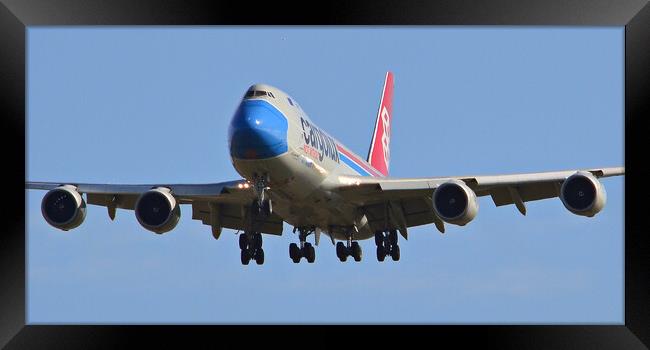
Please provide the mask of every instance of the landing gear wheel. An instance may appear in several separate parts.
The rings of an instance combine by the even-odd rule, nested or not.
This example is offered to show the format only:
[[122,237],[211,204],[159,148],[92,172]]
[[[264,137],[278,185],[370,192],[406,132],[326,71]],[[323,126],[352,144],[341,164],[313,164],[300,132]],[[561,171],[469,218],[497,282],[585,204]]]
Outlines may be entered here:
[[377,247],[377,259],[379,262],[383,262],[387,254],[385,248],[381,245]]
[[376,231],[375,234],[375,242],[378,247],[382,245],[384,238],[383,232],[379,231]]
[[389,240],[391,244],[392,245],[396,245],[398,240],[397,231],[395,230],[391,230],[389,234]]
[[358,242],[352,242],[351,249],[352,250],[351,254],[356,262],[360,262],[362,258],[362,251],[360,246]]
[[336,253],[341,262],[345,262],[347,259],[348,254],[347,249],[343,243],[342,242],[338,242],[336,246]]
[[248,245],[248,241],[247,237],[245,233],[243,233],[239,235],[239,246],[241,250],[243,250],[247,249]]
[[314,263],[315,259],[315,248],[309,243],[305,243],[304,250],[304,255],[309,263]]
[[251,259],[251,256],[248,250],[247,249],[243,249],[241,252],[241,263],[244,265],[248,265]]
[[289,253],[290,257],[294,263],[298,263],[300,261],[301,257],[301,253],[296,243],[291,243],[289,247]]
[[393,260],[394,261],[399,261],[400,257],[400,249],[398,245],[394,245],[392,250],[391,253],[391,257]]
[[262,265],[264,262],[264,252],[262,248],[258,248],[255,255],[255,260],[258,265]]
[[261,249],[263,241],[262,240],[262,234],[258,233],[256,234],[255,234],[252,241],[253,241],[254,248],[259,249]]

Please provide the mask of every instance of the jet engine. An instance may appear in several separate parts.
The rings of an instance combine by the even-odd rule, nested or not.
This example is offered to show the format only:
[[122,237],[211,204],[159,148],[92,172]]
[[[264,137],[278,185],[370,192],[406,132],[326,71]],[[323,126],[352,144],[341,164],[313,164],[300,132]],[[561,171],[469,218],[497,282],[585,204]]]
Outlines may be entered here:
[[42,214],[46,221],[53,227],[66,231],[78,227],[84,220],[86,216],[86,203],[80,193],[77,191],[75,186],[69,185],[63,185],[47,192],[42,200],[41,207]]
[[157,187],[142,194],[138,199],[135,206],[135,214],[138,221],[144,228],[153,232],[160,234],[170,231],[176,226],[180,219],[180,207],[168,188],[161,187]]
[[606,193],[604,187],[598,179],[589,172],[579,171],[567,178],[562,184],[560,192],[560,198],[567,209],[577,215],[592,217],[603,209],[606,202]]
[[436,214],[444,221],[448,223],[463,226],[473,220],[478,211],[478,202],[475,193],[463,182],[459,180],[451,180],[438,186],[433,193],[433,208]]

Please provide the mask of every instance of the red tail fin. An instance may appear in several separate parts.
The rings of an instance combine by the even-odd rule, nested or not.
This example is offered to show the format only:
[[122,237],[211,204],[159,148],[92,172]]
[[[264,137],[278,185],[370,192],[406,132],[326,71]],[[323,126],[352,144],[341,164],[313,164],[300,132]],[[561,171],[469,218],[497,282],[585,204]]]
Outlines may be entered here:
[[368,161],[373,167],[381,172],[386,177],[389,172],[390,148],[389,150],[391,131],[392,101],[393,91],[393,73],[387,72],[383,89],[372,140],[368,155]]

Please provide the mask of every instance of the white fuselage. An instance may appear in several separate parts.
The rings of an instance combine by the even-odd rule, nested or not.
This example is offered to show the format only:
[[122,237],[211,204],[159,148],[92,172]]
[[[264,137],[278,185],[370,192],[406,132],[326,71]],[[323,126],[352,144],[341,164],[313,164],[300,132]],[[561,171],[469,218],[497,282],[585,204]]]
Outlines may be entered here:
[[[343,201],[332,189],[341,183],[339,177],[343,175],[368,176],[381,176],[378,171],[313,123],[293,98],[278,89],[267,85],[256,84],[251,87],[242,101],[230,124],[229,141],[232,163],[239,174],[251,182],[255,176],[266,175],[269,179],[269,187],[268,194],[273,204],[273,211],[277,213],[288,223],[294,226],[315,226],[339,239],[345,239],[345,233],[352,229],[359,217],[354,204]],[[365,239],[374,236],[370,230],[359,227],[360,231],[355,234],[355,239]]]

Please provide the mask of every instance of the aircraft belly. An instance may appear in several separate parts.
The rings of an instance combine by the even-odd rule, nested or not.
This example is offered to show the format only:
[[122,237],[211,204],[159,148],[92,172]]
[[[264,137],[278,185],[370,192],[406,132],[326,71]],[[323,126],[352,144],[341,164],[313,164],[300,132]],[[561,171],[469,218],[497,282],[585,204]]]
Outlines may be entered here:
[[[370,234],[367,232],[358,232],[360,233],[355,233],[354,238],[354,240],[364,240],[372,238],[374,238],[374,234]],[[338,233],[334,233],[334,237],[336,240],[340,240],[344,241],[347,239],[345,235],[345,234],[336,232]]]
[[291,201],[300,200],[309,196],[313,191],[319,187],[320,183],[324,180],[325,176],[312,166],[311,167],[300,162],[300,155],[291,150],[282,155],[267,159],[249,160],[233,159],[233,164],[238,172],[249,181],[253,180],[255,174],[268,174],[270,181],[269,185],[271,189],[270,193],[272,200],[274,195],[280,199]]
[[[342,240],[346,239],[345,231],[346,232],[353,227],[356,208],[349,204],[333,204],[319,198],[324,194],[319,191],[315,191],[311,196],[302,200],[297,200],[289,201],[282,199],[274,200],[273,209],[275,213],[282,217],[285,222],[295,227],[312,226],[318,227],[325,233],[334,235],[335,239]],[[361,240],[374,237],[374,234],[366,227],[362,227],[354,236],[354,240]]]

